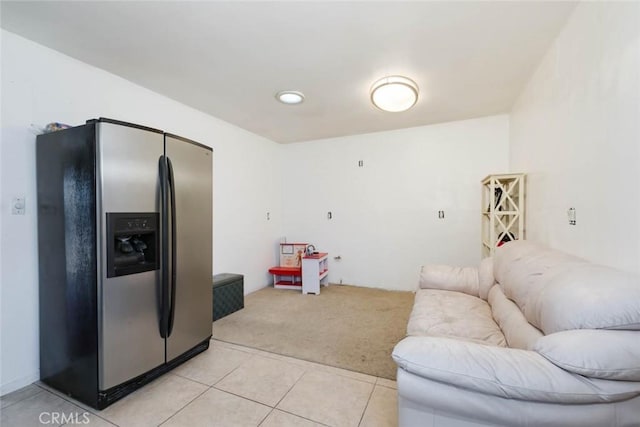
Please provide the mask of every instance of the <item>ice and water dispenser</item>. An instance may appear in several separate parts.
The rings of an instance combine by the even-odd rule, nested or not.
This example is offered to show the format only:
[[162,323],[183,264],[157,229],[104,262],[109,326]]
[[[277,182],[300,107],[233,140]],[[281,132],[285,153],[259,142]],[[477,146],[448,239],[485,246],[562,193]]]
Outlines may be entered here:
[[159,213],[106,213],[107,227],[107,277],[115,277],[159,269]]

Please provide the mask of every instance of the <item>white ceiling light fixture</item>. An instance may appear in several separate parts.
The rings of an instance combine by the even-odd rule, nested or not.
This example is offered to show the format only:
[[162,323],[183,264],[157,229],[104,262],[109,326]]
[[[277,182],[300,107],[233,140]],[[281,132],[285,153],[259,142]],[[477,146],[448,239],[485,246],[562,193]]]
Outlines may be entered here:
[[282,103],[289,105],[296,105],[302,103],[304,100],[304,96],[303,92],[286,90],[285,91],[281,91],[276,94],[276,99]]
[[415,105],[418,99],[419,90],[417,84],[411,79],[401,76],[389,76],[376,81],[372,86],[370,92],[371,102],[378,108],[384,111],[391,112],[400,112],[408,110]]

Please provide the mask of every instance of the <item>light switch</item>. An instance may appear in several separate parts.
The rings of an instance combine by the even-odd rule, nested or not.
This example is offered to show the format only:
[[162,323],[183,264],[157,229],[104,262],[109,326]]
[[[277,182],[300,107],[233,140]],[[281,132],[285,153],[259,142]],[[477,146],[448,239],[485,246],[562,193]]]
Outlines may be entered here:
[[12,198],[12,215],[25,215],[25,204],[26,206],[25,197],[23,196],[17,196]]

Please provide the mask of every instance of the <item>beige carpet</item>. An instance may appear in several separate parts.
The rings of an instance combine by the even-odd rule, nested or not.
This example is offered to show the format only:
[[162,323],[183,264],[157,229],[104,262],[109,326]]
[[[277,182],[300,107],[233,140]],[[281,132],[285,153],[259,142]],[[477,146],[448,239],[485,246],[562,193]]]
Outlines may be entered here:
[[303,295],[300,291],[265,288],[245,296],[245,308],[213,323],[213,338],[220,340],[319,363],[395,380],[396,366],[391,357],[392,348],[404,337],[414,297],[413,292],[393,291],[342,285],[322,286],[320,295]]

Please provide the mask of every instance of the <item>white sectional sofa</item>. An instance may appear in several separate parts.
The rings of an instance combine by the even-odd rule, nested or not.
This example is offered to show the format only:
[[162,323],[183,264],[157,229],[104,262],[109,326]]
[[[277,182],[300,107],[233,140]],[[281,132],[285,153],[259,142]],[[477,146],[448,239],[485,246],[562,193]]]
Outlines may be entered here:
[[483,260],[477,268],[458,268],[446,266],[424,266],[405,338],[394,348],[393,357],[398,366],[399,427],[544,426],[564,427],[569,426],[640,426],[640,280],[637,276],[599,265],[525,241],[515,241],[498,248],[494,257]]

